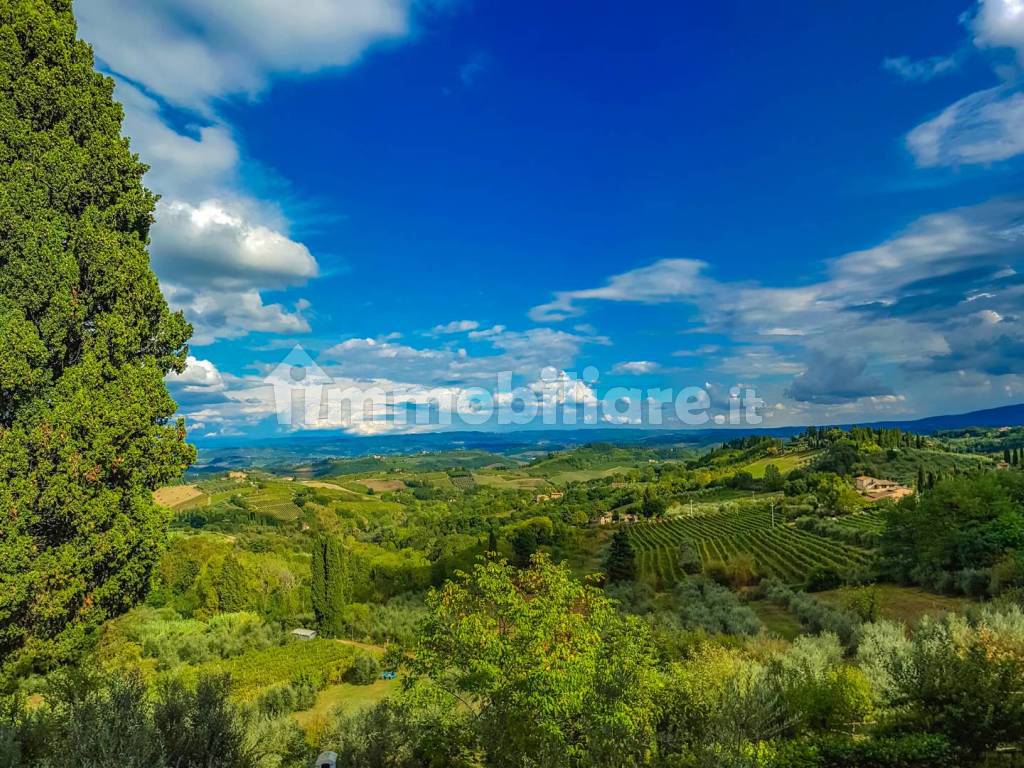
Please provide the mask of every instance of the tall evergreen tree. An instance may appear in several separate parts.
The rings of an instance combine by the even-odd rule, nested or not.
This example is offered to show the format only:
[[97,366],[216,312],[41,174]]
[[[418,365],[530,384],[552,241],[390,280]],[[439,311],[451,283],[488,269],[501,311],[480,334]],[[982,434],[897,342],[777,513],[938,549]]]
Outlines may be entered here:
[[329,535],[322,535],[315,540],[311,565],[311,590],[312,606],[318,627],[322,633],[332,636],[341,634],[344,624],[347,606],[351,601],[351,582],[346,554],[337,538]]
[[181,315],[170,313],[150,267],[147,246],[156,197],[142,186],[143,166],[120,133],[123,111],[113,99],[113,80],[94,71],[91,47],[78,40],[70,0],[0,0],[0,340],[0,614],[0,673],[43,667],[73,659],[104,619],[122,613],[144,596],[165,539],[167,516],[153,501],[151,490],[179,476],[195,457],[184,441],[184,424],[170,422],[176,408],[163,383],[166,373],[184,370],[190,328]]
[[1010,448],[1004,448],[1003,455],[1003,459],[1005,463],[1009,465],[1009,464],[1013,463],[1014,458],[1011,454]]
[[625,529],[620,528],[616,531],[611,540],[605,566],[606,575],[609,583],[634,580],[635,576],[635,553],[628,534]]
[[924,490],[926,486],[925,471],[923,467],[919,466],[917,474],[917,490],[919,493]]
[[225,612],[234,612],[243,610],[248,605],[247,590],[244,568],[235,555],[230,555],[225,558],[216,583],[216,589],[221,610]]

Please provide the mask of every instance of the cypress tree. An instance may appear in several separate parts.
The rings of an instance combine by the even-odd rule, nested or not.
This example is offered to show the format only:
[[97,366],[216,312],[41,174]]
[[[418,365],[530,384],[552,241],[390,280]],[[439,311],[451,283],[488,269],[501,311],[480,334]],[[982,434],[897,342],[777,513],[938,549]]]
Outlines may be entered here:
[[244,610],[248,603],[247,596],[247,589],[244,569],[239,560],[234,555],[230,555],[223,561],[216,587],[221,610],[225,612],[234,612]]
[[1003,459],[1005,463],[1009,465],[1014,462],[1014,458],[1011,454],[1011,450],[1008,448],[1004,448],[1003,455]]
[[156,197],[142,186],[143,166],[120,133],[124,112],[113,99],[113,81],[95,72],[91,47],[78,40],[70,0],[0,0],[0,267],[0,574],[0,671],[3,675],[73,660],[103,620],[126,611],[144,596],[166,535],[166,514],[153,501],[151,490],[179,476],[195,457],[184,441],[184,424],[169,421],[177,409],[163,382],[166,373],[184,370],[190,328],[181,315],[170,313],[150,267],[147,246]]
[[923,468],[919,466],[917,476],[917,489],[919,493],[925,489],[925,472]]
[[347,559],[340,543],[334,536],[322,535],[315,541],[311,566],[311,594],[313,611],[318,627],[322,633],[331,636],[338,636],[343,631],[347,606],[351,596],[351,582],[349,576]]
[[608,582],[613,583],[635,579],[635,554],[627,532],[621,528],[615,532],[612,538],[605,566]]

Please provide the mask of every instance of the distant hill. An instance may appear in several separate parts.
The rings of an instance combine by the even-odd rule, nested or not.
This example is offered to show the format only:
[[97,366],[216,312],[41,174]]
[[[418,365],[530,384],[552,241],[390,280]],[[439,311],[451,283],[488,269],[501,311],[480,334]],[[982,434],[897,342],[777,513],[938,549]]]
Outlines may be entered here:
[[995,427],[1024,425],[1024,404],[1016,404],[961,414],[936,416],[910,421],[877,422],[871,426],[895,427],[920,434],[930,434],[938,431],[974,427]]
[[[281,469],[342,457],[360,457],[375,454],[396,456],[423,453],[478,451],[510,457],[537,457],[539,450],[545,454],[594,443],[648,447],[676,446],[694,449],[705,448],[746,435],[764,435],[781,438],[791,437],[804,431],[804,426],[772,428],[723,428],[678,430],[622,428],[595,428],[536,430],[512,432],[439,432],[410,435],[388,435],[372,437],[356,437],[341,435],[307,434],[266,439],[228,447],[200,447],[200,457],[191,474],[217,473],[237,468],[254,467]],[[893,427],[920,434],[975,427],[1024,426],[1024,403],[960,414],[934,416],[920,419],[832,425],[847,428],[851,426]],[[465,463],[453,457],[452,467]]]

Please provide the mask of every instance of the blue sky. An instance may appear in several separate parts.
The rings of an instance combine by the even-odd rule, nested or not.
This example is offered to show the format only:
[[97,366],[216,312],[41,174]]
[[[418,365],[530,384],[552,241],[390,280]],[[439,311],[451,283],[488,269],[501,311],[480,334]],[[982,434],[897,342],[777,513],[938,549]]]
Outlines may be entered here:
[[[1024,5],[1021,0],[717,4],[437,0],[312,0],[308,3],[163,1],[77,0],[81,35],[93,44],[101,68],[115,77],[133,146],[152,167],[146,180],[162,197],[153,234],[152,258],[169,301],[196,325],[189,370],[169,382],[197,441],[282,433],[265,377],[298,342],[334,380],[346,383],[386,382],[408,398],[440,386],[458,392],[510,371],[515,383],[532,387],[545,368],[572,374],[592,365],[601,375],[560,398],[569,407],[614,388],[706,388],[716,409],[731,386],[756,387],[770,425],[913,417],[1024,401],[1024,286],[1017,273],[1024,256],[1024,86]],[[331,426],[358,434],[399,430],[379,415]]]

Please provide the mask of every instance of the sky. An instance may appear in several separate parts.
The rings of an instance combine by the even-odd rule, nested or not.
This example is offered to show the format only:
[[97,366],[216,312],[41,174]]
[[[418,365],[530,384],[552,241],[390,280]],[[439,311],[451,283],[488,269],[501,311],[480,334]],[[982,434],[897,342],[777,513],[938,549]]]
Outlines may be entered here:
[[[186,371],[167,380],[195,441],[214,443],[318,429],[361,435],[444,428],[390,417],[441,391],[475,404],[478,387],[494,392],[494,407],[515,409],[500,380],[571,412],[596,401],[617,403],[597,424],[681,426],[663,394],[701,388],[712,415],[728,413],[729,391],[757,391],[765,426],[901,419],[1024,403],[1024,0],[860,0],[714,3],[500,0],[247,0],[219,3],[195,0],[76,0],[79,34],[93,45],[99,69],[114,77],[132,147],[150,167],[145,182],[160,195],[150,254],[168,302],[195,326]],[[395,403],[284,423],[279,411],[281,364],[297,360],[334,386],[395,392]],[[523,428],[497,418],[474,428]]]

